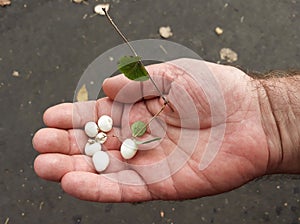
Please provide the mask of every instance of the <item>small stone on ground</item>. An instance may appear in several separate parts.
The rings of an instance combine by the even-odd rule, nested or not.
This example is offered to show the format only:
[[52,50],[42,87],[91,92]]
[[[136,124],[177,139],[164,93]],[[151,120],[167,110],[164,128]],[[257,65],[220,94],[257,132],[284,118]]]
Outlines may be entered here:
[[231,49],[229,48],[222,48],[220,51],[220,57],[221,59],[226,61],[230,63],[234,62],[238,60],[238,54]]
[[173,37],[173,34],[171,30],[171,27],[169,26],[165,27],[160,27],[159,29],[159,33],[161,37],[166,39],[171,37],[172,35]]
[[223,34],[223,29],[219,27],[216,27],[215,29],[215,33],[219,36]]

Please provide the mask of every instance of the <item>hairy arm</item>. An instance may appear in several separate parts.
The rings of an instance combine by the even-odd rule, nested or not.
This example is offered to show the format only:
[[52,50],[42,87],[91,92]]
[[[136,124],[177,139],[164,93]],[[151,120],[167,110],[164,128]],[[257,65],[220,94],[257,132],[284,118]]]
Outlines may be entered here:
[[287,73],[275,71],[268,74],[268,76],[264,79],[257,79],[258,91],[260,106],[261,110],[263,127],[268,138],[268,144],[270,153],[269,157],[268,170],[269,173],[300,173],[300,72],[293,72]]

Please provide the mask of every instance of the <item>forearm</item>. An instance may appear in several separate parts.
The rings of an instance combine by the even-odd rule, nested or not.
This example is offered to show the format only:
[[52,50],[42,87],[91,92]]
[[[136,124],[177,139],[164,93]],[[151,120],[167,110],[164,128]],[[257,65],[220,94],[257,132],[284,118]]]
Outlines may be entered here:
[[268,140],[268,145],[270,153],[269,159],[268,170],[269,173],[300,173],[300,72],[295,72],[287,74],[283,74],[282,72],[273,72],[265,79],[257,79],[258,87],[259,102],[262,116],[262,124]]

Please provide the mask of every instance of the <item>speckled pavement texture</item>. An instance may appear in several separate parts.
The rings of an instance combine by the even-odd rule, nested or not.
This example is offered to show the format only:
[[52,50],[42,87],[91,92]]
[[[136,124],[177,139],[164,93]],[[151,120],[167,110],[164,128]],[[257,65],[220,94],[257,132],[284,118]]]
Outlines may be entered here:
[[[96,1],[89,0],[87,4],[75,4],[68,0],[13,0],[11,6],[0,7],[0,101],[1,105],[0,134],[0,223],[29,223],[33,224],[68,223],[86,224],[99,223],[115,224],[126,223],[154,224],[171,223],[177,224],[188,223],[268,223],[277,224],[282,223],[295,224],[300,223],[300,175],[274,175],[255,180],[235,190],[224,194],[179,202],[166,202],[158,201],[135,204],[126,204],[94,203],[77,200],[65,194],[57,183],[47,182],[38,178],[33,169],[33,162],[37,153],[32,149],[31,140],[34,132],[42,126],[42,113],[46,108],[59,102],[72,101],[77,82],[85,69],[98,55],[122,42],[104,17],[90,17]],[[126,0],[109,0],[111,14],[130,40],[153,38],[160,38],[158,31],[159,26],[171,26],[174,35],[169,39],[195,50],[204,59],[215,62],[220,60],[219,52],[221,48],[228,47],[238,53],[238,60],[234,63],[245,69],[265,72],[274,69],[300,69],[300,14],[300,0],[254,0],[250,1],[234,0]],[[221,36],[217,36],[213,30],[218,26],[225,30]],[[20,72],[18,77],[12,75],[13,70]]]

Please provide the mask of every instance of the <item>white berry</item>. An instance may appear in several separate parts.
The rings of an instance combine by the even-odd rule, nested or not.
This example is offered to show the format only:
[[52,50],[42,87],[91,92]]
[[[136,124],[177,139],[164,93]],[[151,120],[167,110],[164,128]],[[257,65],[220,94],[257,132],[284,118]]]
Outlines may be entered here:
[[96,123],[94,122],[87,122],[84,129],[86,134],[88,134],[86,135],[92,138],[95,137],[98,133],[99,129]]
[[95,136],[95,141],[101,144],[104,144],[105,143],[107,139],[107,135],[103,132],[99,132],[101,133],[97,134],[96,138]]
[[108,4],[99,4],[94,7],[94,12],[100,15],[105,15],[105,12],[103,10],[104,7],[107,12],[109,10],[109,6],[111,6],[107,3]]
[[127,139],[122,143],[121,147],[121,151],[120,149],[121,154],[124,159],[130,159],[134,157],[137,151],[138,147],[136,143],[136,142],[131,139]]
[[103,151],[99,151],[95,153],[92,158],[93,163],[95,168],[97,172],[101,172],[105,170],[108,166],[110,161],[109,157],[107,153]]
[[113,126],[113,122],[112,118],[107,115],[104,115],[100,117],[98,121],[98,125],[101,131],[105,132],[109,132],[112,128]]
[[89,156],[93,156],[96,152],[101,151],[101,144],[91,139],[88,139],[90,140],[86,143],[85,148],[85,154]]

